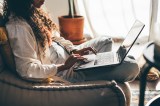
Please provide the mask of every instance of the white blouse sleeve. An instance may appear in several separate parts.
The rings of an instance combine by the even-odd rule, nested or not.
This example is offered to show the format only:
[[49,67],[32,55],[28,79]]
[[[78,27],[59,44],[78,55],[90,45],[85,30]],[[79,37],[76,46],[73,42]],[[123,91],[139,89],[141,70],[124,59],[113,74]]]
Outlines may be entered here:
[[60,35],[57,31],[53,31],[52,34],[53,35],[52,38],[53,40],[58,42],[66,48],[69,53],[73,50],[77,50],[76,46],[74,46],[72,42],[68,40],[67,40],[60,36]]
[[36,50],[37,46],[36,41],[34,36],[33,38],[33,32],[30,27],[26,26],[28,25],[12,24],[10,24],[6,26],[7,32],[8,30],[9,39],[14,56],[16,67],[17,72],[22,76],[20,77],[31,79],[35,79],[33,78],[39,79],[43,78],[41,79],[47,78],[53,76],[57,73],[57,66],[54,64],[46,65],[48,64],[42,64],[38,57]]

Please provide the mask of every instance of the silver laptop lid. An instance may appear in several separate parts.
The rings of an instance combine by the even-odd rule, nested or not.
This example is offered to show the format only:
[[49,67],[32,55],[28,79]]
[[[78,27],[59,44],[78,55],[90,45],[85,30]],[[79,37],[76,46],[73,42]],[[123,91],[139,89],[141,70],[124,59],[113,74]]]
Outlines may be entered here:
[[[118,56],[119,55],[120,62],[122,62],[128,53],[135,42],[142,31],[145,25],[141,22],[137,20],[136,20],[128,33],[125,39],[121,45],[120,46],[118,50],[117,51]],[[124,50],[121,49],[124,47],[126,48],[126,52],[124,54]]]

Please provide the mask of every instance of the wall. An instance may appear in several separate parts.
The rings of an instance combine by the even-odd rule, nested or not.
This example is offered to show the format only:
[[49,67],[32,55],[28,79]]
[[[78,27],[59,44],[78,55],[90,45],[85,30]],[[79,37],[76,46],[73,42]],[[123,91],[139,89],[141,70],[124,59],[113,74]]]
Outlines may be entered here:
[[51,14],[52,16],[54,21],[58,24],[58,16],[65,15],[69,14],[68,13],[68,0],[46,0],[45,3],[45,4],[47,8]]
[[[58,22],[58,16],[65,15],[69,14],[68,13],[68,0],[45,0],[45,4],[47,8],[52,15],[53,19],[57,24]],[[0,7],[1,9],[2,3],[3,0],[0,0]],[[2,10],[0,9],[0,14]]]

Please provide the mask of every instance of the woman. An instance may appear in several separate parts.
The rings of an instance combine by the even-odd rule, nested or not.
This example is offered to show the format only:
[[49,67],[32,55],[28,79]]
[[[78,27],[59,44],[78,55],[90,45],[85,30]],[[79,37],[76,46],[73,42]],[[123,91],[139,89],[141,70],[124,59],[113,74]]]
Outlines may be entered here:
[[[135,78],[139,71],[138,66],[133,59],[127,58],[124,63],[116,67],[110,68],[109,67],[108,71],[104,70],[92,72],[74,72],[73,69],[74,64],[80,61],[84,61],[86,59],[82,56],[91,52],[90,51],[96,54],[96,52],[106,52],[111,50],[112,45],[112,40],[105,37],[97,38],[90,41],[84,43],[76,47],[69,41],[61,37],[59,37],[58,32],[57,26],[52,21],[49,17],[41,8],[45,0],[4,0],[3,14],[5,21],[10,43],[14,56],[17,71],[20,76],[28,80],[41,81],[48,78],[52,78],[55,80],[60,80],[74,82],[84,81],[91,80],[103,80],[101,79],[110,80],[115,80],[123,82],[126,81],[130,81]],[[95,49],[91,48],[94,47]]]

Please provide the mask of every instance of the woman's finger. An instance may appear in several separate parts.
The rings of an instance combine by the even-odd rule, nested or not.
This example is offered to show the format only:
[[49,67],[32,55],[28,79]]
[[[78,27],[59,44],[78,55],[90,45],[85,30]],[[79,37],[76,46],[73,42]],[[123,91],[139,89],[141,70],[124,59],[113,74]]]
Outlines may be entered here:
[[72,54],[74,55],[70,55],[72,56],[71,61],[73,58],[73,61],[83,60],[85,58],[78,54]]
[[88,50],[92,51],[94,54],[97,54],[97,50],[93,47],[88,47]]
[[90,48],[92,48],[92,52],[96,55],[97,54],[97,50],[93,47]]
[[84,51],[88,51],[88,50],[94,53],[95,54],[97,54],[97,50],[93,47],[89,47],[82,49],[84,53]]
[[89,50],[85,51],[84,50],[83,55],[88,55],[89,54]]

